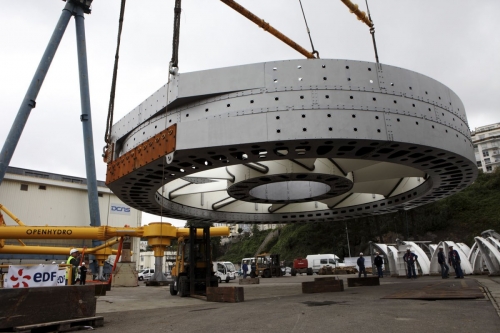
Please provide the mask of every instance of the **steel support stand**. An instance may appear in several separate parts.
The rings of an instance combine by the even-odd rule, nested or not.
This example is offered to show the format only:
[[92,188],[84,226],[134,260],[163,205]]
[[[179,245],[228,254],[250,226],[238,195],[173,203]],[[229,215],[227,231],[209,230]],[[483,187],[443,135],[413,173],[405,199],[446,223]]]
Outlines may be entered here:
[[[85,31],[84,18],[84,13],[83,8],[77,6],[75,12],[75,19],[78,59],[81,103],[81,113],[80,120],[82,121],[86,169],[88,195],[90,218],[90,225],[96,227],[101,226],[100,219],[98,197],[93,140],[91,113],[87,59]],[[92,240],[92,248],[101,245],[101,241]]]
[[190,225],[189,230],[190,230],[189,237],[189,273],[188,271],[189,276],[190,286],[189,285],[190,294],[191,296],[195,295],[195,267],[196,263],[195,259],[196,239],[196,227]]
[[2,183],[7,169],[31,111],[36,105],[36,99],[61,40],[75,8],[74,4],[68,2],[65,6],[36,71],[26,94],[19,109],[18,113],[10,130],[2,149],[0,153],[0,184]]
[[205,284],[205,294],[207,290],[207,288],[211,286],[211,278],[212,266],[211,268],[212,263],[211,258],[212,258],[211,249],[210,228],[209,226],[204,226],[203,229],[203,238],[205,242],[205,263],[206,267]]
[[164,274],[163,273],[163,268],[164,256],[160,257],[155,257],[155,265],[154,263],[155,268],[155,272],[153,276],[150,280],[151,281],[165,281],[167,280]]

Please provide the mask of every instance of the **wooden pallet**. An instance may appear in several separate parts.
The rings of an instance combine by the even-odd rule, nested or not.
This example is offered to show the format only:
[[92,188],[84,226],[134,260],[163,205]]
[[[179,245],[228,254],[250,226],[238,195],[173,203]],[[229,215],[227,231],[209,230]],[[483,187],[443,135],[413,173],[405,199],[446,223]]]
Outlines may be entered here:
[[94,328],[103,326],[104,322],[104,318],[101,316],[96,317],[89,317],[58,321],[35,324],[14,327],[13,330],[15,332],[55,332],[74,331],[78,327],[85,327],[85,326]]

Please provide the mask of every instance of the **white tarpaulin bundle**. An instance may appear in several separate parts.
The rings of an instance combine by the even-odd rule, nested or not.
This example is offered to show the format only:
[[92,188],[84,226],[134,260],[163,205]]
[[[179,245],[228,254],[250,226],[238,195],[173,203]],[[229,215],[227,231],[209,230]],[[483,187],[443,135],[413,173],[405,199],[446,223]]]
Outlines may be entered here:
[[65,283],[65,272],[63,269],[59,274],[58,265],[45,265],[41,264],[41,265],[28,266],[14,265],[9,266],[8,272],[4,277],[4,288],[21,288],[40,287],[64,285]]

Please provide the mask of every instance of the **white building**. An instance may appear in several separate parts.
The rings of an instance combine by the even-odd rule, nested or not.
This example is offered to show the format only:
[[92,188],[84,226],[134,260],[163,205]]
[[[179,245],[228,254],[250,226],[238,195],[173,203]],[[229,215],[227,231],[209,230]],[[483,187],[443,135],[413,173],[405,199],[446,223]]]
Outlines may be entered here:
[[500,122],[495,124],[479,127],[477,127],[471,134],[474,146],[476,159],[478,168],[485,172],[491,172],[497,168],[500,163]]
[[[155,268],[155,259],[153,251],[143,251],[145,252],[140,252],[139,256],[139,260],[137,263],[137,268],[139,271],[143,269],[150,268]],[[176,253],[175,249],[164,251],[163,272],[168,274],[175,263]]]
[[[0,203],[13,213],[25,224],[29,226],[90,226],[90,217],[88,201],[87,183],[86,179],[70,176],[18,168],[8,167],[3,181],[0,187]],[[104,182],[98,180],[98,197],[101,225],[119,227],[126,225],[137,227],[141,227],[141,212],[124,204],[106,186]],[[48,239],[29,239],[23,240],[26,245],[39,245],[69,247],[92,247],[92,240]],[[16,255],[0,254],[0,261],[5,263],[11,261],[19,262],[20,258],[25,263],[29,263],[29,259],[46,260],[61,259],[60,256],[24,255]],[[139,239],[134,239],[132,250],[134,254],[132,260],[137,262],[139,258]],[[3,214],[7,225],[17,225],[9,216]],[[18,245],[17,240],[5,240],[6,244]]]

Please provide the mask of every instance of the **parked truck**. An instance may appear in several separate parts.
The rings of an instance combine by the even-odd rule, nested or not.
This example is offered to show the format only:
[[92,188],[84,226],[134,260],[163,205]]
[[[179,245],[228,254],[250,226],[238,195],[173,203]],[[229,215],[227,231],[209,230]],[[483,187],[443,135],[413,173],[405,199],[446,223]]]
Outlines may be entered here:
[[297,258],[293,260],[293,266],[291,270],[291,274],[292,276],[296,276],[298,274],[302,274],[313,275],[313,270],[312,268],[308,266],[308,260],[303,258]]

